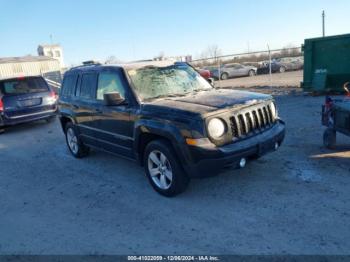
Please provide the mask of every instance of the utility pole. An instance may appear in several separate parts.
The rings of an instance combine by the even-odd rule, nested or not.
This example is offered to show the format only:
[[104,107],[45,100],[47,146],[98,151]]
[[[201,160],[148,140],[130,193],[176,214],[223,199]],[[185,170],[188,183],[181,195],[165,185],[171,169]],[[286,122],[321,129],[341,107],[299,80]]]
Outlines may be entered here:
[[325,12],[323,9],[322,16],[322,32],[324,38],[325,36]]
[[269,75],[270,85],[271,87],[272,77],[272,63],[271,65],[272,61],[271,52],[269,44],[267,44],[269,59]]

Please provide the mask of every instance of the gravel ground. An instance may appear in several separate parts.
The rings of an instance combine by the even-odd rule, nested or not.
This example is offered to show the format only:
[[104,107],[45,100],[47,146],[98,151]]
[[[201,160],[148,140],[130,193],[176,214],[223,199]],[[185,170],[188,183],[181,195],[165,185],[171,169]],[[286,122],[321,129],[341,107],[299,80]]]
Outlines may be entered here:
[[160,196],[151,189],[141,168],[132,162],[103,153],[93,151],[89,157],[81,160],[74,159],[68,152],[58,121],[48,124],[41,122],[18,126],[0,136],[0,254],[350,254],[350,174],[349,169],[350,139],[339,135],[337,150],[330,151],[323,148],[321,139],[323,130],[320,124],[320,108],[323,98],[304,96],[295,89],[272,90],[268,88],[262,91],[276,93],[280,114],[287,123],[287,134],[285,142],[280,150],[248,164],[243,170],[228,170],[216,177],[192,181],[187,191],[176,198],[168,199]]

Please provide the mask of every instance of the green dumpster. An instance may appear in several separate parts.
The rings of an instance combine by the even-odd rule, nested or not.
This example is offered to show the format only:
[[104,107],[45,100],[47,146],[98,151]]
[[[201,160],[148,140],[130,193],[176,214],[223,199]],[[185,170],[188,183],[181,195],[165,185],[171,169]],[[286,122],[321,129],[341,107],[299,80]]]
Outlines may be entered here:
[[304,74],[303,81],[300,86],[307,92],[344,92],[343,84],[350,81],[350,34],[345,35],[341,35],[310,39],[306,39],[303,46],[304,56]]

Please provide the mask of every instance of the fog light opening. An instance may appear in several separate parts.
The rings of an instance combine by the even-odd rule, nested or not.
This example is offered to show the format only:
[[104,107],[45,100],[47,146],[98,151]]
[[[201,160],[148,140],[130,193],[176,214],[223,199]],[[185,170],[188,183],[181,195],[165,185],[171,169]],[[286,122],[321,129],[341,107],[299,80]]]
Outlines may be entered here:
[[275,142],[274,148],[276,151],[279,147],[279,143],[277,142]]
[[247,163],[246,158],[241,158],[243,159],[240,159],[239,163],[239,167],[242,168],[244,168],[246,165],[246,161]]

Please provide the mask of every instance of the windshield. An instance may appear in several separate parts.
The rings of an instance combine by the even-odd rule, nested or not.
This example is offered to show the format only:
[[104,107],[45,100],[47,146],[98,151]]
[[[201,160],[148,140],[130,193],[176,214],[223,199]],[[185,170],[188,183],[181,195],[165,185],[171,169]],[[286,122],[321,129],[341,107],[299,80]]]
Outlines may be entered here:
[[180,96],[192,92],[212,89],[212,86],[191,67],[186,64],[176,65],[166,66],[168,67],[161,67],[149,66],[136,69],[131,69],[127,70],[138,96],[143,101],[162,97],[173,96]]

